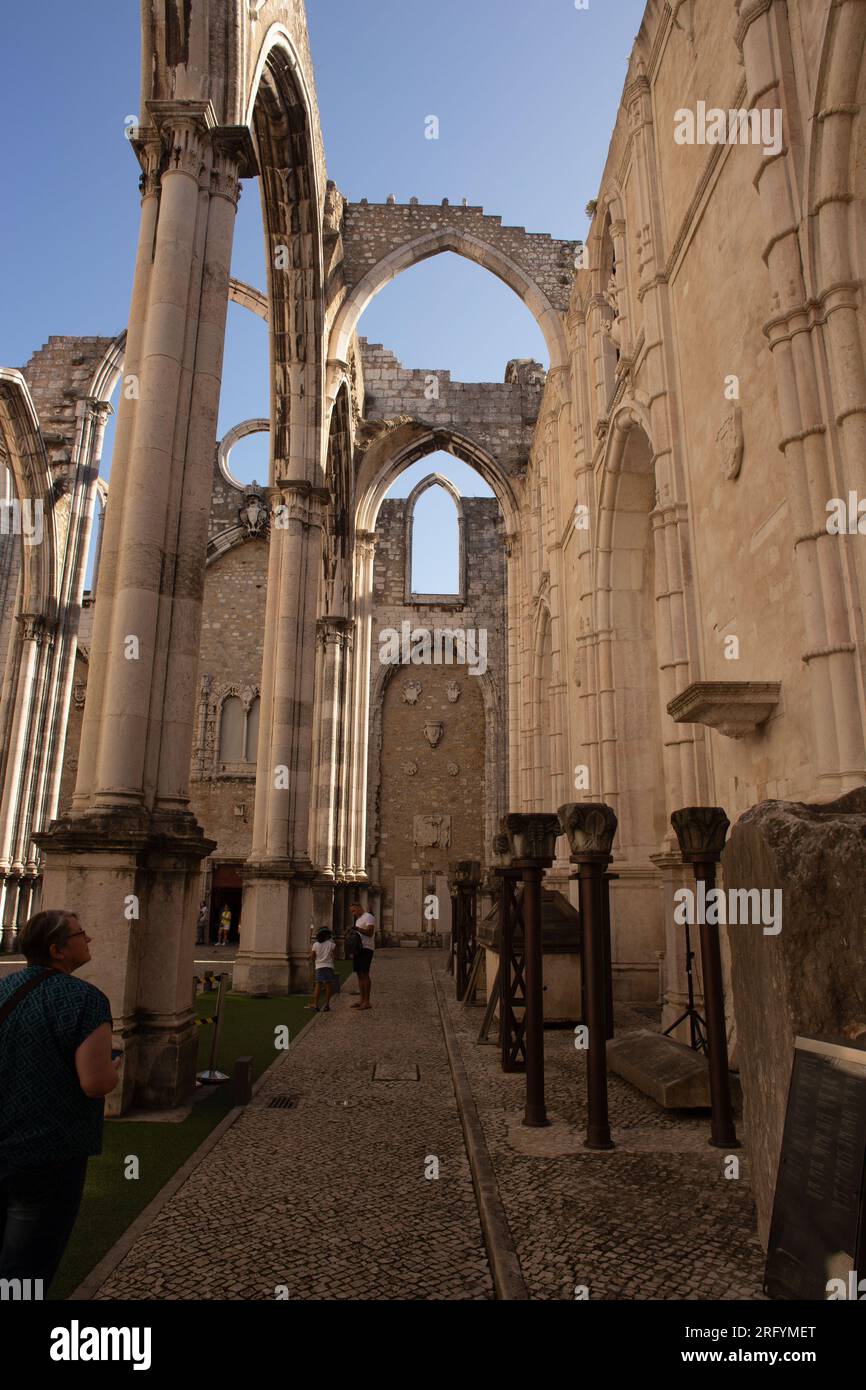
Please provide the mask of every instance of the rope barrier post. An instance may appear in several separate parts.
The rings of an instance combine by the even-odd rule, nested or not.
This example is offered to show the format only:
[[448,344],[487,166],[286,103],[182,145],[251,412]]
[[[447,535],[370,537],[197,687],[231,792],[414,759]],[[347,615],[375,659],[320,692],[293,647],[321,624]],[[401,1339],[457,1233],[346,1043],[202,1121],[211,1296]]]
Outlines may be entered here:
[[228,974],[220,974],[219,979],[212,1044],[208,1069],[198,1074],[197,1078],[202,1084],[211,1085],[223,1084],[229,1080],[228,1075],[216,1069],[216,1060],[222,1028],[224,1002],[227,994],[226,983],[228,979]]

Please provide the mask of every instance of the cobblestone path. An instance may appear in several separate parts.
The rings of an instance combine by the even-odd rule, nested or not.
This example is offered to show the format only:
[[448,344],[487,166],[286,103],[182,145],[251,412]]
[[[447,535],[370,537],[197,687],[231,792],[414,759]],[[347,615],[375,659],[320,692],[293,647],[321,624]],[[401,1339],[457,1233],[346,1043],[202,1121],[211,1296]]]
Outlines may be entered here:
[[[105,1282],[97,1295],[100,1299],[272,1299],[281,1285],[292,1299],[493,1299],[493,1291],[426,951],[399,949],[375,953],[371,1012],[352,1010],[354,978],[290,1051],[273,1064],[251,1105],[213,1148]],[[420,1080],[372,1080],[376,1063],[419,1067]],[[270,1099],[288,1093],[297,1103],[290,1110],[268,1109]],[[429,1156],[439,1159],[439,1180],[424,1178]]]
[[[457,1037],[528,1290],[534,1300],[573,1300],[580,1285],[592,1300],[759,1298],[762,1268],[744,1150],[739,1150],[740,1177],[725,1178],[726,1154],[708,1147],[708,1119],[666,1113],[622,1080],[610,1076],[610,1108],[616,1151],[600,1154],[582,1149],[585,1114],[585,1056],[575,1050],[569,1029],[545,1033],[547,1100],[552,1125],[540,1131],[522,1127],[525,1078],[501,1073],[497,1048],[476,1044],[482,1009],[459,1006],[440,954],[408,948],[376,953],[372,1012],[351,1010],[353,980],[332,1006],[270,1070],[252,1104],[212,1149],[100,1288],[97,1298],[273,1299],[279,1287],[292,1299],[493,1299],[493,1291],[436,1002],[432,966]],[[373,1080],[376,1064],[420,1069],[420,1080]],[[650,1017],[619,1010],[618,1031],[652,1023]],[[283,1094],[295,1099],[294,1109],[271,1109],[268,1102]],[[439,1180],[424,1177],[434,1156],[439,1162]]]
[[[586,1054],[576,1051],[570,1029],[545,1031],[546,1096],[550,1128],[526,1129],[522,1125],[526,1078],[500,1072],[498,1048],[476,1043],[483,1011],[456,1003],[451,978],[440,974],[449,1018],[454,1024],[526,1284],[533,1299],[575,1299],[577,1286],[586,1287],[590,1300],[760,1299],[764,1256],[757,1238],[745,1150],[738,1150],[740,1178],[725,1178],[726,1152],[708,1147],[709,1117],[666,1112],[619,1077],[609,1075],[610,1119],[616,1150],[605,1153],[585,1151]],[[654,1026],[653,1018],[617,1008],[617,1032]]]

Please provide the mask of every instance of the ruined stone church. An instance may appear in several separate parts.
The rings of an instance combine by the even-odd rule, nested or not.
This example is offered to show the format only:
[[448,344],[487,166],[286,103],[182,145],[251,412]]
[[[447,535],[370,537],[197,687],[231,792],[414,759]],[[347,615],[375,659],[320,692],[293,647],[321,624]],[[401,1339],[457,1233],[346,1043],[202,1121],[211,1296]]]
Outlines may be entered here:
[[[811,923],[796,920],[796,884],[785,933],[726,965],[742,1049],[762,969],[779,1025],[863,1030],[863,934],[847,916],[866,785],[866,214],[866,7],[857,0],[649,0],[633,50],[586,244],[528,232],[477,206],[347,202],[328,176],[301,0],[152,0],[143,35],[141,124],[129,133],[140,167],[141,225],[128,325],[101,338],[54,337],[22,367],[0,370],[0,437],[8,526],[0,547],[0,625],[5,662],[0,710],[0,864],[4,949],[38,903],[79,909],[91,932],[125,1053],[121,1104],[171,1105],[187,1091],[196,1047],[189,987],[199,903],[230,908],[241,933],[233,987],[259,995],[306,988],[311,923],[344,930],[352,900],[371,907],[390,941],[417,941],[429,892],[447,909],[450,861],[492,862],[501,817],[583,801],[607,803],[619,818],[610,888],[615,996],[663,1004],[666,1023],[683,1008],[683,951],[671,905],[686,875],[669,819],[677,808],[718,805],[746,829],[766,803],[806,803],[831,830],[800,885],[815,907]],[[506,283],[535,316],[549,351],[549,368],[515,359],[497,384],[456,383],[445,372],[411,370],[357,332],[362,311],[399,272],[443,251],[465,256]],[[272,411],[216,437],[228,300],[268,322]],[[411,556],[414,506],[432,486],[450,489],[458,520],[459,578],[454,594],[415,592]],[[232,230],[241,180],[260,185],[268,282],[255,288],[231,279]],[[465,498],[433,471],[405,501],[385,496],[405,468],[440,450],[471,464],[495,497]],[[269,482],[247,487],[231,473],[231,448],[248,433],[269,431]],[[761,820],[748,843],[756,887],[783,873]],[[403,636],[422,628],[450,643],[449,659],[414,662]],[[98,480],[103,432],[115,389],[119,415],[109,484]],[[575,900],[564,836],[546,883]],[[102,508],[96,577],[85,595],[85,563]],[[381,660],[382,633],[398,634],[395,659]],[[738,119],[714,128],[707,108]]]

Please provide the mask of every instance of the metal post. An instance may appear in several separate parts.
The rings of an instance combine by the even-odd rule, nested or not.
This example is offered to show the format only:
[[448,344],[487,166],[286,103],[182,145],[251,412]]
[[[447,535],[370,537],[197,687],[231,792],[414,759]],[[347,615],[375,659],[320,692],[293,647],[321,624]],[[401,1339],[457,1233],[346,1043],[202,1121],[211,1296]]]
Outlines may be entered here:
[[456,888],[456,898],[454,920],[455,930],[455,973],[456,995],[462,1002],[466,995],[476,944],[476,894],[481,880],[480,861],[458,861],[451,864],[451,878]]
[[546,1114],[544,1076],[543,961],[541,909],[541,881],[544,870],[550,867],[555,856],[555,845],[560,829],[558,816],[546,813],[514,813],[504,818],[503,825],[509,837],[513,868],[523,871],[523,910],[526,996],[525,1025],[526,1055],[526,1101],[523,1125],[530,1127],[545,1127],[549,1122]]
[[[708,1048],[711,1104],[711,1136],[709,1142],[712,1146],[727,1149],[741,1147],[736,1135],[730,1091],[721,955],[718,926],[700,920],[700,935]],[[721,807],[690,807],[672,813],[671,823],[677,835],[684,862],[692,864],[696,885],[704,883],[704,898],[715,886],[715,870],[721,856],[730,822]]]
[[208,1069],[198,1074],[197,1079],[204,1084],[222,1084],[229,1080],[228,1075],[216,1069],[216,1060],[222,1028],[223,1014],[223,1009],[226,993],[225,983],[229,978],[227,974],[222,974],[218,977],[219,983],[213,1029],[213,1035],[209,1065]]
[[617,826],[617,817],[610,806],[599,803],[571,803],[560,808],[559,815],[563,833],[568,837],[571,849],[571,862],[578,866],[583,964],[585,980],[586,1022],[590,1039],[587,1058],[587,1127],[584,1147],[595,1150],[611,1150],[614,1146],[610,1132],[606,1060],[606,1045],[609,1018],[612,1023],[612,1001],[608,1012],[605,960],[605,916],[604,897],[608,890],[605,875]]
[[613,994],[611,925],[610,918],[610,883],[619,879],[619,874],[606,873],[603,877],[602,906],[603,920],[603,946],[604,960],[606,1039],[610,1040],[615,1036]]

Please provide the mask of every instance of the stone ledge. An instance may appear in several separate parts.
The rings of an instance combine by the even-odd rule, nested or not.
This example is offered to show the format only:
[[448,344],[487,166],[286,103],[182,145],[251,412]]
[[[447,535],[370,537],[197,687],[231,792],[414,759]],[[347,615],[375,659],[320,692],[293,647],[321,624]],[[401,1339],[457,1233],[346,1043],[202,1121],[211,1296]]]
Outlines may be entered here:
[[781,682],[723,682],[694,682],[667,704],[667,711],[676,723],[697,723],[714,729],[726,737],[740,739],[752,734],[770,715],[779,703]]

